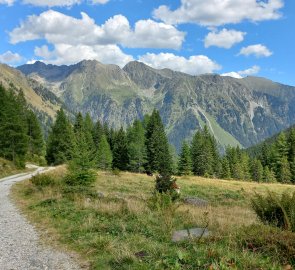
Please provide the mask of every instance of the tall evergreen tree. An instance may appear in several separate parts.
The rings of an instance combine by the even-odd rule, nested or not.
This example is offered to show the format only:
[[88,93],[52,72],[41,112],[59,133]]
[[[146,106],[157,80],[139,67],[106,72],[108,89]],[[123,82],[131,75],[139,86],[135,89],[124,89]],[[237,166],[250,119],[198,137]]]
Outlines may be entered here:
[[272,183],[276,182],[276,179],[275,174],[271,168],[270,170],[268,166],[265,166],[264,171],[263,177],[263,181],[266,182]]
[[231,177],[231,171],[229,162],[227,157],[223,157],[222,160],[222,167],[221,178],[224,179],[230,179]]
[[28,133],[28,153],[30,157],[37,156],[44,156],[44,141],[42,131],[38,120],[35,114],[31,111],[29,111],[27,115]]
[[169,149],[169,145],[161,118],[159,112],[156,110],[154,110],[151,116],[147,125],[146,134],[147,158],[147,164],[146,169],[147,171],[158,172],[164,175],[168,175],[172,173],[172,158]]
[[182,147],[179,159],[178,166],[178,174],[181,175],[191,175],[192,173],[192,163],[190,149],[188,144],[184,141],[182,145]]
[[287,156],[283,156],[278,162],[277,171],[277,177],[278,181],[282,182],[283,183],[289,183],[291,181],[292,177],[290,165],[288,161]]
[[98,149],[96,153],[96,160],[97,166],[98,168],[104,170],[108,170],[112,168],[112,153],[109,144],[105,135],[103,133],[101,137],[100,136],[100,141],[98,145]]
[[145,129],[144,129],[142,124],[139,120],[135,120],[132,126],[128,128],[127,133],[128,146],[129,162],[129,169],[132,171],[138,172],[142,172],[144,171],[144,167],[146,163],[147,157],[145,141]]
[[49,164],[53,164],[55,165],[62,164],[66,162],[72,158],[73,152],[73,148],[75,144],[75,138],[72,127],[63,110],[64,109],[60,109],[57,113],[56,120],[48,137],[47,146],[47,151],[46,158]]
[[113,149],[112,151],[113,155],[113,168],[116,169],[122,170],[124,171],[128,169],[129,159],[128,154],[127,141],[126,134],[123,128],[121,127],[117,134],[116,133]]
[[264,172],[263,167],[260,160],[259,159],[255,159],[253,160],[252,161],[251,167],[252,179],[255,181],[259,182],[263,182]]
[[96,150],[98,149],[98,146],[100,142],[102,136],[104,135],[106,136],[104,132],[104,129],[101,123],[99,122],[101,121],[97,121],[93,129],[93,139]]

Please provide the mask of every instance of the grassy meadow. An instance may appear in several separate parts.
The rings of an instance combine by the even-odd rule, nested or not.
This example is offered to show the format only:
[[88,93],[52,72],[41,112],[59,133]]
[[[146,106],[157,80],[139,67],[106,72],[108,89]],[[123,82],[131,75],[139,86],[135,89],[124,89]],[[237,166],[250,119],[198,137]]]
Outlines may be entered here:
[[[13,198],[22,210],[39,229],[45,241],[76,253],[82,262],[87,262],[89,269],[249,269],[290,269],[295,265],[294,234],[261,224],[251,208],[250,200],[254,193],[265,194],[269,190],[282,194],[286,190],[295,191],[295,186],[278,184],[262,184],[251,182],[243,182],[201,178],[197,177],[178,177],[177,183],[181,186],[181,196],[197,197],[209,201],[209,207],[198,207],[185,204],[181,201],[175,204],[166,203],[152,196],[154,184],[154,178],[142,174],[101,172],[97,172],[97,179],[94,186],[90,188],[65,186],[62,179],[66,173],[66,167],[60,167],[49,173],[51,180],[45,185],[35,185],[29,180],[16,184],[13,188]],[[172,231],[193,227],[207,227],[211,233],[208,238],[193,239],[176,243],[171,242]]]

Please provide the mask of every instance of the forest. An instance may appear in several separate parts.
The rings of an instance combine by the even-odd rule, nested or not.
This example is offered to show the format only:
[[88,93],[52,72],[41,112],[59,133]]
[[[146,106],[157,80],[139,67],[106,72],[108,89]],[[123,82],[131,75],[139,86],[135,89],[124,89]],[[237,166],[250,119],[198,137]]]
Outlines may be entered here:
[[0,147],[0,156],[13,162],[18,166],[23,167],[26,161],[32,161],[43,164],[58,165],[73,161],[80,162],[79,167],[87,169],[93,169],[127,171],[152,174],[157,173],[164,175],[193,175],[224,179],[235,179],[248,181],[267,182],[295,183],[295,129],[280,133],[275,139],[268,143],[264,142],[258,151],[249,151],[235,147],[227,147],[224,154],[220,153],[218,143],[206,125],[196,132],[190,142],[184,141],[178,156],[168,141],[159,112],[155,109],[151,115],[147,115],[141,120],[135,120],[133,124],[126,129],[115,130],[104,123],[99,122],[93,123],[89,114],[83,115],[78,113],[73,123],[69,119],[63,109],[59,110],[46,140],[46,144],[40,125],[35,114],[29,109],[21,91],[17,96],[11,91],[7,91],[0,85]]

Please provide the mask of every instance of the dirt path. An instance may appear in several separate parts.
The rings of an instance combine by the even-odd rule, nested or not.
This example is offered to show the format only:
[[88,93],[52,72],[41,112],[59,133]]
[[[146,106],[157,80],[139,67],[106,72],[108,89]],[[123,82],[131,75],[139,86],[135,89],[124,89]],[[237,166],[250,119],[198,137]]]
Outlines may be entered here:
[[22,181],[29,178],[34,174],[44,171],[46,169],[39,167],[32,173],[25,173],[0,179],[0,269],[3,270],[70,270],[78,270],[80,268],[69,255],[55,250],[47,246],[42,245],[39,241],[38,235],[34,228],[20,213],[18,209],[14,206],[9,197],[10,187],[16,182]]

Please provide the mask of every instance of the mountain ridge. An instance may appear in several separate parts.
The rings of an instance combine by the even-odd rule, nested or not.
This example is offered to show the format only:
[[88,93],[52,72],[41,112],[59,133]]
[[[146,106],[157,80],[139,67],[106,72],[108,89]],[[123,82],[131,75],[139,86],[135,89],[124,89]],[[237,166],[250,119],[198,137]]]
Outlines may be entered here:
[[36,79],[61,99],[70,110],[75,111],[89,112],[93,119],[108,123],[115,128],[122,126],[126,127],[137,118],[143,119],[144,114],[150,113],[154,107],[160,111],[170,141],[178,150],[183,139],[190,139],[195,131],[207,124],[221,145],[240,145],[246,147],[253,145],[266,138],[295,123],[295,110],[292,105],[295,101],[295,87],[288,86],[257,77],[247,77],[243,79],[238,79],[212,74],[206,74],[194,76],[168,69],[155,69],[143,63],[134,61],[127,64],[122,69],[115,65],[106,65],[94,60],[84,60],[74,65],[68,66],[58,66],[42,64],[24,65],[17,68],[28,77]]

